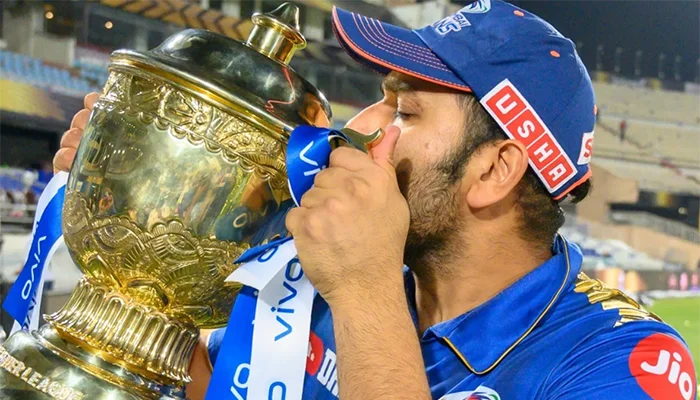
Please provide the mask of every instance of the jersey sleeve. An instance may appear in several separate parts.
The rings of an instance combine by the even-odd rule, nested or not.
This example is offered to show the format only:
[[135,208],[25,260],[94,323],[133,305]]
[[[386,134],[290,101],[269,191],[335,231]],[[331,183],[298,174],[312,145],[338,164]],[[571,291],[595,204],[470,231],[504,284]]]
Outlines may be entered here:
[[619,400],[696,400],[697,382],[693,361],[685,343],[673,329],[661,323],[649,321],[635,321],[610,329],[606,332],[593,336],[579,347],[560,365],[551,373],[545,385],[545,395],[541,397],[548,400],[565,400],[601,398]]

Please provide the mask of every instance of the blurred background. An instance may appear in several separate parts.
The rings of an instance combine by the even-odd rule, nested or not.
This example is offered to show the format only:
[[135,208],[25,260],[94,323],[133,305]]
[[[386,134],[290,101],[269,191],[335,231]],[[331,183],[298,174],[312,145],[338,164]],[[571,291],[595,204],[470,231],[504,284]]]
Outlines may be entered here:
[[[584,271],[612,286],[626,291],[680,330],[698,361],[700,356],[700,2],[696,1],[512,1],[517,5],[543,17],[574,41],[594,81],[599,112],[594,143],[594,190],[591,197],[578,206],[566,206],[567,222],[561,233],[580,245],[586,255]],[[255,12],[269,12],[281,3],[269,0],[124,0],[67,1],[3,0],[0,7],[0,296],[7,292],[24,262],[37,199],[52,174],[51,160],[74,113],[81,109],[84,94],[100,90],[107,77],[110,52],[119,48],[150,50],[172,34],[187,27],[207,29],[243,41],[252,26],[248,19]],[[337,45],[331,27],[331,9],[335,5],[408,28],[420,28],[458,10],[471,1],[369,0],[362,1],[299,0],[302,31],[309,42],[307,49],[296,54],[290,65],[323,92],[332,103],[335,126],[340,127],[361,108],[379,99],[380,77],[356,65]],[[64,303],[80,275],[64,248],[58,251],[49,269],[42,309],[51,313]],[[2,311],[0,321],[8,332],[12,320]]]

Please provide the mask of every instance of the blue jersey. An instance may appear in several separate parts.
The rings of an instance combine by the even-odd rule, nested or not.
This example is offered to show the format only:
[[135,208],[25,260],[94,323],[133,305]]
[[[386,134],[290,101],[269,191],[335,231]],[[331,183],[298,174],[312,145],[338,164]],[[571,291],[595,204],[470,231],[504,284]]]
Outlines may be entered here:
[[[678,333],[619,291],[608,288],[580,272],[582,257],[579,247],[558,237],[553,248],[553,257],[486,303],[456,318],[431,327],[419,338],[432,398],[445,400],[512,399],[572,400],[600,398],[622,400],[643,399],[666,400],[696,400],[696,379],[693,364],[686,345]],[[303,399],[333,400],[338,397],[337,363],[331,313],[327,304],[318,295],[314,303]],[[211,361],[227,355],[217,353],[224,333],[215,331],[208,344]],[[411,273],[406,273],[406,287],[409,306],[415,321],[414,282]]]

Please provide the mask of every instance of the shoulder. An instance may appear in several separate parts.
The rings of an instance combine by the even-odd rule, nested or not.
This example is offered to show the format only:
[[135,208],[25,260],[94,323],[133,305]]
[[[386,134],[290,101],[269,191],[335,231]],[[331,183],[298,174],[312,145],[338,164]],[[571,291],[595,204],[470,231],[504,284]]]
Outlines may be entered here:
[[676,331],[619,290],[608,288],[598,281],[590,279],[581,274],[570,292],[565,295],[550,319],[555,325],[560,321],[557,335],[567,348],[562,348],[564,354],[552,369],[543,387],[545,399],[567,399],[597,397],[611,398],[617,396],[618,400],[637,399],[691,400],[695,398],[696,380],[692,358],[684,341]]

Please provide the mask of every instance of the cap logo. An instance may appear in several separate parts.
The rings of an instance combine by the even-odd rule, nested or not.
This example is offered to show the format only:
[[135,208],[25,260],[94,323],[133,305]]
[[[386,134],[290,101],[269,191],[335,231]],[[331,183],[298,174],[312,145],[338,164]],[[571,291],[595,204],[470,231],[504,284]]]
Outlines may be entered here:
[[455,32],[459,31],[464,27],[472,26],[471,24],[464,15],[458,12],[434,23],[432,25],[436,33],[443,36],[451,32]]
[[584,133],[582,141],[581,151],[579,157],[577,164],[579,165],[583,165],[587,164],[591,161],[593,145],[594,137],[594,132],[590,132],[588,133]]
[[460,10],[462,12],[474,14],[487,13],[491,8],[491,0],[477,0],[470,4]]
[[550,192],[554,193],[575,176],[577,171],[574,165],[550,131],[532,107],[512,83],[507,79],[500,83],[481,99],[481,103],[506,133],[511,138],[519,141],[525,145],[528,151],[530,165]]

